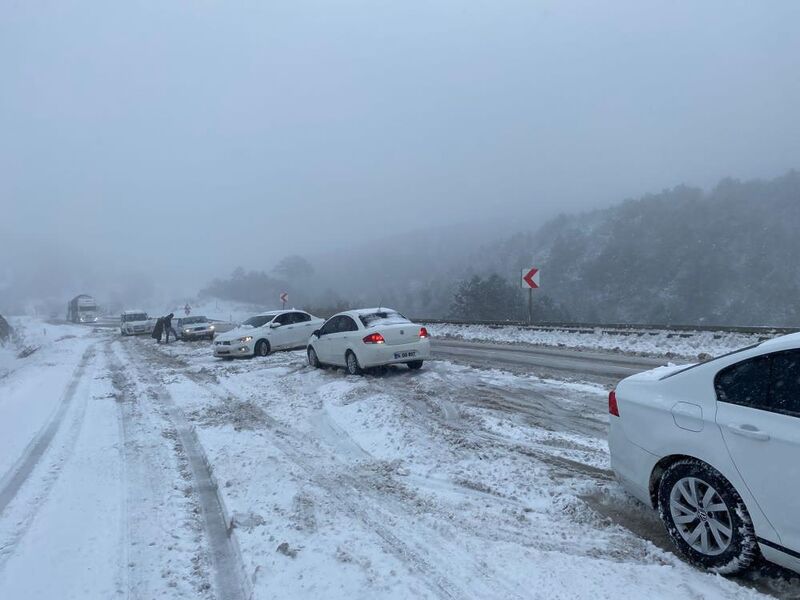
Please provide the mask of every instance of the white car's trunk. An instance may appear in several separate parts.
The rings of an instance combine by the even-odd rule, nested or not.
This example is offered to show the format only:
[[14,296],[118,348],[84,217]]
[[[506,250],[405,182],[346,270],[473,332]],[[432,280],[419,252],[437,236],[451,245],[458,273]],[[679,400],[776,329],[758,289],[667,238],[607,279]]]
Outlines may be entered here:
[[419,341],[419,336],[420,326],[410,323],[398,324],[375,325],[367,330],[370,333],[380,333],[384,338],[386,345],[401,345]]

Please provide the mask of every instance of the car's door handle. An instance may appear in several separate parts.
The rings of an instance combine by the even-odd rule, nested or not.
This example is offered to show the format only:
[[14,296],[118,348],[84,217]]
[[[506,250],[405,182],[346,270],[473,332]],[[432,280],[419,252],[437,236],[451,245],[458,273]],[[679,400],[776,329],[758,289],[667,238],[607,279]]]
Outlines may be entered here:
[[749,424],[729,424],[725,427],[734,434],[760,441],[767,441],[770,439],[770,435]]

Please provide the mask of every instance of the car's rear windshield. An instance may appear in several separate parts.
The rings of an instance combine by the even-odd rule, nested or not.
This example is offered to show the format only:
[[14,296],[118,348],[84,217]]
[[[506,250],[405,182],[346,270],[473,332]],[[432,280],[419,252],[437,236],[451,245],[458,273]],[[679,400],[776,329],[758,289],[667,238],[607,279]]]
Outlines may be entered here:
[[729,352],[706,361],[692,364],[687,366],[684,368],[670,373],[661,378],[661,380],[667,379],[695,368],[736,354],[750,350],[759,346],[760,344],[755,344]]
[[254,327],[260,327],[269,322],[272,321],[275,315],[269,315],[265,316],[255,316],[248,319],[242,325],[248,325]]
[[181,318],[181,323],[185,325],[188,324],[203,323],[207,322],[207,318],[203,316],[193,316]]
[[379,325],[400,324],[409,323],[409,320],[399,313],[395,311],[377,311],[373,313],[362,314],[359,317],[364,327],[371,327]]

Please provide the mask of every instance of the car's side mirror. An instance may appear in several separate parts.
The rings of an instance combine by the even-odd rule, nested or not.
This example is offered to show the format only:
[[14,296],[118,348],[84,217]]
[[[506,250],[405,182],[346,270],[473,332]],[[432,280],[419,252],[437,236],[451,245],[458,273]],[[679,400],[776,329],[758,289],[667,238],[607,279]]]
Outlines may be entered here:
[[319,338],[321,335],[321,330],[317,329],[318,330],[313,331],[312,335],[315,337]]
[[277,328],[281,326],[281,323],[273,322],[270,323],[270,328],[273,329]]

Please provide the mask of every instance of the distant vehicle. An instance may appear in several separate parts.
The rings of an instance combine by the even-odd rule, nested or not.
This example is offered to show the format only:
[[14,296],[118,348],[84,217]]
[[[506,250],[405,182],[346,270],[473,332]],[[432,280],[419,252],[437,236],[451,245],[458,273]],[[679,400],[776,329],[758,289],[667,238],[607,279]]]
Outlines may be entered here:
[[307,346],[308,363],[316,367],[327,365],[345,367],[349,374],[358,375],[365,369],[380,366],[403,363],[411,369],[420,369],[425,359],[430,359],[430,341],[426,327],[413,323],[396,311],[384,308],[369,308],[342,312],[328,319],[321,329],[314,332]]
[[121,313],[120,318],[120,331],[121,335],[134,335],[149,334],[153,331],[155,324],[155,319],[151,319],[146,312],[139,310],[126,310]]
[[93,297],[85,294],[81,294],[72,299],[67,306],[66,320],[75,323],[93,323],[98,321],[98,307]]
[[648,505],[657,508],[675,545],[691,563],[719,574],[733,574],[750,566],[760,554],[768,560],[800,573],[800,520],[796,517],[800,490],[800,334],[790,334],[712,360],[687,367],[664,367],[624,379],[609,396],[610,427],[609,440],[612,467],[627,491]]
[[202,339],[213,339],[216,332],[216,325],[205,316],[197,315],[195,316],[186,316],[175,319],[174,326],[180,339],[184,341]]
[[306,312],[297,310],[280,310],[267,312],[251,317],[238,327],[225,333],[218,334],[214,340],[214,356],[228,358],[239,356],[267,356],[271,351],[305,347],[311,333],[322,325],[324,321]]

